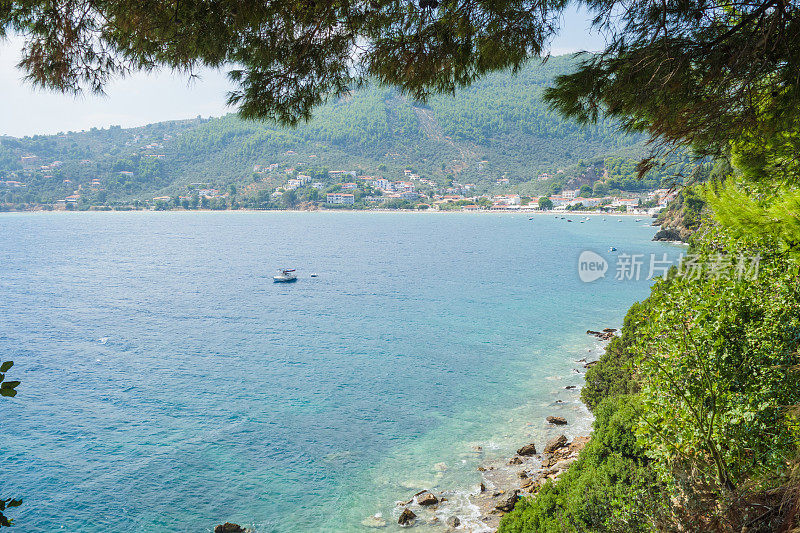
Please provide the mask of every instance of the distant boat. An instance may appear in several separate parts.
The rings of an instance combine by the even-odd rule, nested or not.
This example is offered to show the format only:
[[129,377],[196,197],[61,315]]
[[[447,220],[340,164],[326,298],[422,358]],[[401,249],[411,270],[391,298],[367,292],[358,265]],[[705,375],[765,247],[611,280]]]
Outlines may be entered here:
[[616,248],[612,246],[612,247],[609,248],[609,252],[613,252],[618,250]]
[[567,219],[567,222],[572,222],[572,220],[571,219]]
[[641,219],[635,219],[635,222],[639,222],[643,220]]
[[316,273],[312,273],[310,277],[315,278],[313,277],[318,277],[318,274]]
[[530,221],[534,219],[533,217],[530,217],[529,220]]
[[295,269],[279,269],[279,274],[273,276],[274,283],[285,283],[294,282],[298,279],[295,273],[294,275]]

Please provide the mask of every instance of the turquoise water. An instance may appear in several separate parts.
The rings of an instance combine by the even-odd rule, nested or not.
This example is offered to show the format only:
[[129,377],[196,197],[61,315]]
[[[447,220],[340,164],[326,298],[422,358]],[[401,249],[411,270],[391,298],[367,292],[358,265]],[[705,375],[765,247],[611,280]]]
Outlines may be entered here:
[[[630,303],[647,295],[649,281],[614,281],[612,263],[606,277],[589,285],[577,279],[577,256],[589,248],[613,261],[612,244],[621,252],[679,254],[680,248],[649,241],[655,230],[631,218],[595,217],[581,225],[545,215],[533,217],[507,214],[318,213],[195,213],[68,213],[0,215],[0,354],[17,363],[8,377],[22,380],[17,398],[0,400],[0,496],[24,498],[24,505],[11,513],[23,531],[210,531],[217,522],[234,521],[262,531],[362,531],[362,519],[380,512],[394,530],[395,502],[425,487],[453,491],[451,510],[469,520],[471,509],[464,497],[480,479],[475,469],[481,461],[506,454],[525,442],[547,438],[543,415],[562,412],[571,420],[567,434],[585,432],[589,421],[574,392],[563,386],[581,383],[574,360],[598,348],[584,330],[618,325]],[[270,282],[275,267],[298,267],[300,280],[290,286]]]

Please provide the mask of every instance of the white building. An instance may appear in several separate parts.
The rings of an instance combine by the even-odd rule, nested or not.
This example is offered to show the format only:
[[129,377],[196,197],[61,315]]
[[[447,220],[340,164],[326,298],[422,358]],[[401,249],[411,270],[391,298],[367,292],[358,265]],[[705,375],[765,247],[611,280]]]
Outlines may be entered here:
[[412,182],[400,181],[396,181],[391,184],[392,190],[396,192],[405,192],[414,191],[415,187]]
[[576,189],[574,190],[563,190],[561,196],[568,199],[573,199],[579,196],[580,189]]
[[354,204],[354,195],[347,193],[328,193],[327,195],[326,202],[332,204],[339,204],[350,205]]
[[493,196],[493,203],[497,205],[504,205],[508,206],[513,205],[520,205],[521,201],[520,197],[517,195],[505,195],[501,196]]

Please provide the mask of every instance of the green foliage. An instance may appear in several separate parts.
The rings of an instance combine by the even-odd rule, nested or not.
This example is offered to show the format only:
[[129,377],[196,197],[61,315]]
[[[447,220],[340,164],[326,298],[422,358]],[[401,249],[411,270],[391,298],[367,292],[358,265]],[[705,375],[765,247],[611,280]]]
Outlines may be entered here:
[[553,208],[553,204],[552,200],[548,197],[543,196],[539,198],[538,203],[538,207],[543,210],[549,210]]
[[704,196],[719,221],[740,237],[756,240],[767,246],[773,246],[781,253],[791,253],[795,255],[800,251],[800,191],[793,186],[765,185],[730,176],[724,183],[711,185],[704,189]]
[[533,497],[521,499],[513,511],[503,518],[499,531],[503,533],[556,533],[589,531],[596,532],[640,532],[657,531],[655,520],[664,513],[665,489],[649,466],[650,460],[634,436],[633,430],[638,424],[638,400],[636,396],[624,395],[604,400],[597,408],[592,439],[574,464],[554,482],[549,482]]
[[634,361],[635,357],[632,347],[638,340],[639,334],[639,325],[645,313],[644,309],[648,304],[646,302],[633,304],[626,315],[620,336],[616,336],[612,338],[598,362],[587,370],[585,377],[585,385],[581,391],[581,399],[591,411],[595,411],[600,403],[606,399],[637,392],[639,388],[635,378]]
[[[14,363],[11,361],[6,361],[0,364],[0,396],[7,397],[13,397],[17,394],[16,387],[21,383],[18,381],[5,381],[5,373],[12,368]],[[23,501],[14,499],[0,499],[0,527],[11,527],[13,522],[4,514],[7,509],[20,506]]]
[[13,365],[13,361],[7,361],[0,364],[0,396],[13,397],[17,394],[16,387],[21,383],[18,381],[9,381],[5,380],[5,374]]
[[[798,443],[789,426],[786,407],[800,404],[800,380],[796,368],[800,343],[800,275],[797,264],[787,258],[770,254],[747,241],[732,239],[720,228],[695,237],[695,263],[707,266],[702,276],[693,270],[656,284],[638,323],[637,374],[641,384],[645,415],[639,433],[646,443],[649,455],[657,459],[664,468],[678,460],[693,471],[697,483],[711,483],[732,490],[744,480],[781,468],[796,451]],[[743,270],[744,276],[736,276],[736,264],[751,266],[749,262],[739,264],[739,253],[762,254],[757,272]]]

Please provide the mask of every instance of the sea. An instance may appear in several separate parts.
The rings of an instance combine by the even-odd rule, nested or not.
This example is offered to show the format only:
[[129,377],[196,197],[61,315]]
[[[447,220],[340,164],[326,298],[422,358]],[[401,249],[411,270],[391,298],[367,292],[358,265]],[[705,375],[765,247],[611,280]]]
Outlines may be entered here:
[[[542,444],[557,431],[571,437],[588,434],[592,417],[578,400],[584,370],[580,359],[597,359],[603,346],[585,331],[620,326],[629,305],[648,296],[653,261],[676,261],[683,247],[653,241],[652,218],[504,213],[327,212],[109,212],[0,214],[0,360],[15,361],[5,380],[21,380],[15,398],[0,398],[0,498],[21,498],[24,504],[7,512],[18,532],[211,532],[217,523],[234,522],[258,532],[347,532],[398,531],[399,502],[424,489],[450,494],[434,518],[420,521],[417,531],[439,531],[447,515],[460,516],[463,531],[482,531],[477,509],[468,500],[482,479],[477,469],[485,461],[509,456],[524,443]],[[291,284],[272,283],[278,268],[295,268],[299,279]],[[595,262],[592,282],[579,276],[579,257]],[[565,416],[570,424],[554,429],[543,420],[546,415]]]

